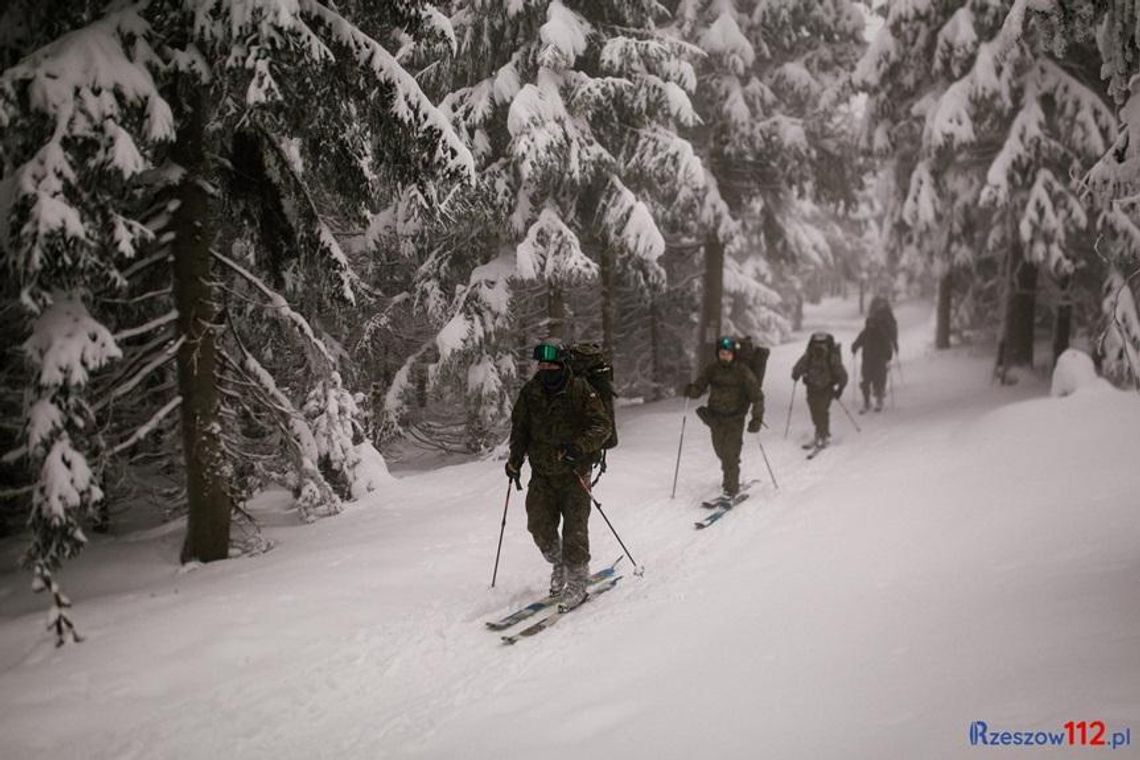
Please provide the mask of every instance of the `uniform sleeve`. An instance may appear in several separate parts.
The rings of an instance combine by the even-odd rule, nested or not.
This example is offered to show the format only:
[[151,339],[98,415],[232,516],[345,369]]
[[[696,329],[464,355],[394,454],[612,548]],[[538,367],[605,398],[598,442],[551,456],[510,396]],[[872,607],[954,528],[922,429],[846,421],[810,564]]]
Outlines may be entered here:
[[752,406],[752,417],[762,419],[764,414],[764,397],[760,383],[750,368],[742,365],[743,374],[745,382],[745,386],[748,399]]
[[509,463],[516,469],[521,468],[529,445],[529,429],[527,423],[528,411],[525,392],[521,392],[513,408],[511,418],[511,430],[509,446]]
[[580,381],[585,387],[581,389],[581,412],[585,421],[581,432],[574,443],[580,449],[587,452],[599,451],[609,437],[612,430],[611,422],[600,397],[585,381]]
[[792,377],[793,381],[797,381],[804,374],[807,355],[805,352],[795,364],[792,371]]
[[863,345],[867,331],[865,327],[853,342],[851,347],[852,349],[852,353],[858,352]]

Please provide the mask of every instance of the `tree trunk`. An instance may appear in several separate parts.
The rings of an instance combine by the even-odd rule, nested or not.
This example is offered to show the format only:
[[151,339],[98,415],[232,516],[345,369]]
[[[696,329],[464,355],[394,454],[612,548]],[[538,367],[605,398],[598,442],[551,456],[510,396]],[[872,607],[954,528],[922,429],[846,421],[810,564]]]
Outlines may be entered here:
[[549,289],[547,337],[559,341],[564,340],[566,335],[566,306],[564,296],[560,287],[553,285]]
[[1007,302],[1007,315],[1004,339],[1005,351],[1003,364],[1006,369],[1018,366],[1033,366],[1034,338],[1037,274],[1037,267],[1024,258],[1021,241],[1015,235],[1010,251],[1009,298]]
[[651,364],[652,400],[659,400],[662,396],[662,380],[661,376],[658,316],[658,311],[656,294],[651,292],[649,296],[649,316]]
[[1070,295],[1071,279],[1066,276],[1060,283],[1061,295],[1057,310],[1054,324],[1053,343],[1053,366],[1055,367],[1060,355],[1070,347],[1072,324],[1072,303]]
[[604,348],[612,351],[616,344],[615,335],[615,320],[617,298],[614,253],[613,249],[607,244],[602,244],[599,256],[602,294],[601,309],[602,341]]
[[698,348],[696,354],[698,367],[716,358],[715,345],[721,334],[723,291],[724,247],[715,232],[709,232],[706,236],[704,248],[704,261],[705,265],[703,301],[699,329]]
[[217,372],[215,312],[211,288],[211,264],[208,192],[204,183],[205,156],[203,143],[206,118],[206,97],[202,87],[192,86],[185,93],[185,111],[178,132],[172,158],[186,171],[176,191],[179,205],[173,216],[174,295],[180,336],[184,339],[177,356],[178,384],[181,397],[181,419],[189,508],[187,530],[180,560],[206,562],[228,558],[230,525],[233,502],[226,483],[226,469],[222,447],[220,405]]
[[936,325],[935,348],[940,349],[950,349],[951,315],[953,281],[951,272],[947,271],[939,280],[936,316]]

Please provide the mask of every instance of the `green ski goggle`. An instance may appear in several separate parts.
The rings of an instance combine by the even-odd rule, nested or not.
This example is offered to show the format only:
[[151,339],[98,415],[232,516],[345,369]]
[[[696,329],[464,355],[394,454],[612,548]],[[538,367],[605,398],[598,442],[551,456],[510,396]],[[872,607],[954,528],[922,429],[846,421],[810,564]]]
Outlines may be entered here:
[[558,346],[550,344],[540,344],[535,347],[533,353],[533,357],[536,361],[545,362],[556,362],[561,360],[561,351]]

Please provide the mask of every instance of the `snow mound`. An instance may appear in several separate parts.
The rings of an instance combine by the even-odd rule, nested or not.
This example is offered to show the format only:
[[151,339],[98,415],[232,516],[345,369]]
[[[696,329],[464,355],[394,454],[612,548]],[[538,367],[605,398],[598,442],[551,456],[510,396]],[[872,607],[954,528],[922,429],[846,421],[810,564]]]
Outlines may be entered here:
[[1100,387],[1106,384],[1097,374],[1091,356],[1079,350],[1070,348],[1063,352],[1057,362],[1052,379],[1051,395],[1057,397],[1064,397],[1086,388]]
[[381,485],[395,481],[394,477],[390,474],[382,454],[367,440],[355,446],[355,452],[359,461],[354,465],[351,480],[351,494],[354,499],[359,499],[379,489]]

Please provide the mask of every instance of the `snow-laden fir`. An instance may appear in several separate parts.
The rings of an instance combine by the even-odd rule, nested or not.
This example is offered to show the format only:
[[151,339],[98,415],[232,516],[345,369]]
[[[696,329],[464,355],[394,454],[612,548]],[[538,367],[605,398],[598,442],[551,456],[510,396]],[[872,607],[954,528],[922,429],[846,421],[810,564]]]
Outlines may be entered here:
[[[760,434],[781,488],[772,488],[753,435],[746,439],[743,475],[762,479],[754,495],[712,528],[695,532],[696,500],[716,490],[720,473],[701,425],[689,419],[677,498],[668,495],[682,410],[680,399],[619,408],[622,441],[596,494],[646,574],[626,574],[616,588],[536,637],[507,648],[482,623],[542,594],[547,568],[530,541],[518,495],[511,501],[497,589],[488,589],[505,485],[499,460],[408,473],[316,525],[300,526],[287,494],[265,494],[254,507],[278,548],[267,554],[181,570],[176,563],[179,524],[100,538],[60,573],[83,608],[85,644],[58,650],[40,634],[44,612],[18,573],[0,577],[0,744],[5,758],[463,758],[620,756],[631,758],[967,758],[988,751],[968,744],[969,724],[1056,732],[1068,720],[1096,719],[1136,734],[1140,686],[1140,610],[1135,606],[1140,479],[1135,466],[1140,399],[1095,379],[1069,358],[1058,372],[1066,395],[1050,395],[1046,382],[1027,378],[1013,389],[990,384],[990,360],[967,349],[931,352],[928,303],[902,306],[902,371],[894,370],[887,411],[860,417],[861,435],[833,408],[836,444],[809,464],[798,445],[811,434],[802,396],[795,402],[790,439],[780,437],[792,385],[787,376],[808,332],[774,349],[766,381],[768,430]],[[861,325],[854,300],[809,312],[804,330],[829,329],[847,346]],[[622,552],[596,513],[590,527],[595,567]],[[22,547],[5,543],[5,568]]]

